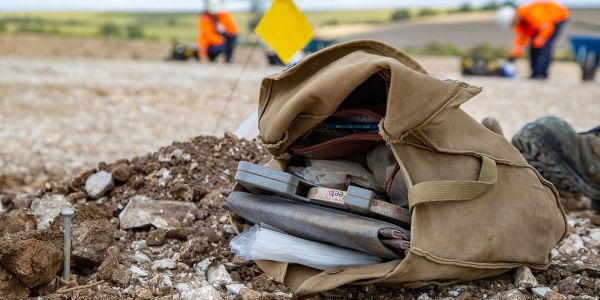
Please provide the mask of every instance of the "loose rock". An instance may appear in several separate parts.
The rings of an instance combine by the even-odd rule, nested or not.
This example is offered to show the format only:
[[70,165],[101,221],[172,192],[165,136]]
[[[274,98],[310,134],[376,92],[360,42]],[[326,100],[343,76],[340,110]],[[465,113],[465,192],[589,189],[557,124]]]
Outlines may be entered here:
[[195,299],[212,300],[222,300],[222,298],[218,291],[213,287],[209,285],[189,291],[182,294],[185,298],[191,300]]
[[520,288],[524,288],[529,289],[537,286],[538,284],[536,279],[533,275],[529,267],[525,266],[521,266],[516,269],[514,277],[514,285]]
[[51,222],[56,216],[60,215],[61,209],[69,207],[73,207],[71,203],[67,201],[64,195],[56,194],[51,195],[47,194],[42,197],[34,200],[31,205],[31,209],[37,221],[37,230],[45,229],[49,228]]
[[149,275],[148,272],[147,272],[140,268],[136,266],[132,265],[129,270],[131,271],[132,275],[134,278],[141,277],[146,277]]
[[185,283],[178,283],[175,287],[178,291],[178,292],[182,294],[188,292],[192,290],[192,288],[189,284]]
[[167,275],[162,275],[158,274],[160,275],[156,275],[151,279],[150,280],[148,284],[153,295],[156,296],[164,296],[170,293],[172,290],[173,285],[172,281],[171,276]]
[[234,295],[236,295],[240,294],[240,290],[244,288],[248,288],[243,284],[229,284],[225,286],[228,292]]
[[95,199],[99,199],[108,191],[113,187],[112,176],[111,174],[105,171],[100,171],[94,174],[93,174],[86,179],[85,184],[85,190],[90,198]]
[[143,263],[151,261],[150,260],[150,258],[146,255],[138,251],[136,251],[134,255],[134,259],[139,263]]
[[130,199],[128,204],[119,216],[121,229],[128,229],[152,225],[158,228],[175,228],[182,227],[182,224],[186,224],[195,221],[195,214],[199,208],[193,203],[177,201],[156,201],[148,197],[140,195],[137,195]]
[[124,182],[128,180],[130,176],[130,168],[125,164],[118,164],[111,172],[114,179],[119,181]]
[[258,292],[254,290],[247,288],[242,288],[239,293],[242,299],[243,300],[256,300],[261,298],[261,294]]
[[547,300],[566,300],[567,298],[566,296],[556,292],[552,291],[548,291],[547,293],[546,291],[545,298]]
[[62,251],[54,246],[53,244],[35,239],[29,239],[14,241],[9,238],[5,238],[0,244],[0,264],[8,271],[15,275],[27,286],[31,288],[37,287],[48,283],[53,279],[55,274],[59,271],[63,261],[63,255]]
[[109,280],[122,287],[127,286],[131,280],[132,272],[123,265],[118,262],[119,250],[116,246],[112,246],[107,249],[107,257],[98,268],[97,274],[98,278],[105,280]]
[[206,237],[198,237],[200,238],[195,238],[188,241],[182,246],[181,251],[181,260],[188,265],[192,265],[202,260],[204,255],[209,247]]
[[492,300],[525,300],[527,299],[524,294],[523,294],[518,290],[520,289],[513,289],[511,290],[505,291],[501,293],[490,298]]
[[166,235],[167,231],[164,229],[157,229],[149,232],[147,240],[147,244],[150,246],[161,246],[165,244],[166,240]]
[[155,261],[152,266],[152,269],[155,270],[161,271],[164,270],[171,270],[176,269],[176,262],[171,259],[167,258],[168,259],[163,259]]
[[220,264],[218,265],[213,265],[209,266],[207,273],[207,281],[212,285],[223,286],[231,283],[231,278],[229,274],[225,268],[224,265]]
[[532,288],[532,292],[535,293],[533,294],[540,298],[544,298],[546,293],[553,290],[547,287],[542,286],[540,287]]

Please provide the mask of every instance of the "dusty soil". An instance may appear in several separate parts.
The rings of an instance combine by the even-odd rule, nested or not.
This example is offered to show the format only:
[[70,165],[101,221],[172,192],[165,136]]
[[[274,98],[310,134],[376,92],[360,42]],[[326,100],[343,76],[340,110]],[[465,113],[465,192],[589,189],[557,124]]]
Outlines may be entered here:
[[[5,295],[38,295],[53,299],[155,299],[190,299],[208,297],[201,292],[211,291],[224,299],[243,299],[225,287],[231,283],[241,283],[247,288],[242,295],[250,294],[263,299],[287,299],[295,296],[286,286],[274,281],[259,270],[255,264],[234,255],[228,248],[228,243],[235,233],[229,224],[221,190],[230,186],[238,161],[262,162],[267,158],[266,152],[254,143],[229,136],[222,138],[201,136],[184,142],[178,142],[152,153],[126,160],[99,164],[94,168],[63,182],[51,182],[31,196],[36,201],[43,203],[52,197],[64,197],[76,211],[73,221],[73,277],[70,282],[61,281],[55,276],[62,262],[60,247],[63,217],[56,216],[47,230],[36,230],[27,209],[16,209],[1,216],[0,221],[21,220],[19,224],[3,234],[0,240],[0,264],[6,280],[0,287]],[[572,299],[598,299],[589,296],[600,294],[600,217],[589,210],[589,199],[565,198],[567,206],[577,210],[569,214],[570,237],[552,252],[552,262],[548,269],[533,272],[539,285],[545,286]],[[529,288],[517,289],[512,272],[494,278],[442,287],[429,286],[418,289],[390,288],[375,286],[347,286],[310,296],[309,299],[436,299],[446,297],[450,299],[481,299],[503,297],[510,293],[530,299],[536,298]],[[125,230],[119,229],[120,213],[132,198],[142,195],[157,201],[180,201],[193,203],[198,209],[193,218],[184,222],[178,228],[157,229],[151,226]],[[101,198],[94,200],[87,195],[85,182],[93,173],[104,171],[114,174],[114,185]],[[8,201],[11,208],[18,207],[14,196]],[[45,249],[36,256],[32,256],[31,249]],[[76,259],[83,256],[100,259]]]

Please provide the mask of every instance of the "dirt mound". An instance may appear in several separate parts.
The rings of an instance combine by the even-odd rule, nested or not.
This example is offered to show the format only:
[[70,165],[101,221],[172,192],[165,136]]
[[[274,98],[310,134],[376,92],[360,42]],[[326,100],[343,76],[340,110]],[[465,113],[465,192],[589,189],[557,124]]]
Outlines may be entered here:
[[[15,210],[0,216],[0,250],[0,280],[0,295],[49,295],[60,293],[72,297],[109,299],[128,298],[151,299],[162,297],[174,299],[285,299],[293,297],[293,293],[284,285],[277,283],[260,271],[255,264],[235,256],[227,246],[235,233],[228,221],[228,213],[222,206],[224,200],[221,190],[230,186],[238,161],[243,160],[258,163],[267,159],[266,151],[254,143],[227,135],[222,138],[203,136],[184,142],[176,142],[153,153],[127,160],[98,164],[97,168],[84,172],[61,184],[49,184],[35,195],[33,213],[25,209]],[[586,210],[570,213],[571,235],[553,251],[550,269],[543,271],[534,271],[529,279],[556,292],[573,296],[598,295],[600,291],[600,238],[599,217]],[[509,273],[495,278],[442,287],[429,286],[419,289],[387,288],[371,285],[342,287],[313,296],[309,299],[386,299],[390,298],[421,299],[452,297],[459,299],[518,297],[522,299],[535,297],[530,287],[521,287],[519,276]],[[62,263],[62,218],[57,207],[73,207],[76,213],[73,219],[72,270],[75,275],[70,284],[54,281]],[[46,230],[36,230],[42,218],[50,224]],[[9,203],[15,208],[22,204]],[[30,255],[33,248],[40,250]],[[587,207],[573,204],[569,207]]]

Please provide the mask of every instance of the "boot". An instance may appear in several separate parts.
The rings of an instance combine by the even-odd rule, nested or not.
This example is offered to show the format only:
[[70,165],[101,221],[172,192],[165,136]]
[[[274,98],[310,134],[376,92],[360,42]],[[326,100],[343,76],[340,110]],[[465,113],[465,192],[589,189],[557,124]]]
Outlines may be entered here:
[[582,194],[594,200],[595,208],[600,207],[600,132],[596,130],[583,133],[578,133],[564,120],[554,117],[543,117],[533,122],[528,124],[515,134],[512,140],[513,145],[520,151],[530,164],[538,170],[542,176],[554,184],[557,189],[574,194]]

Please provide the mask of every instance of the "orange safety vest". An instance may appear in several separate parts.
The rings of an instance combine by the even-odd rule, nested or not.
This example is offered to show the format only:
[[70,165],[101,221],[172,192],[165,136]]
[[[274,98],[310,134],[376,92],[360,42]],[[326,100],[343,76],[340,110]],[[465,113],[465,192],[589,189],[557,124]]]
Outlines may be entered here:
[[216,46],[223,43],[223,38],[222,33],[229,35],[236,35],[238,31],[237,25],[236,25],[231,14],[227,12],[219,12],[216,14],[209,14],[208,12],[204,12],[197,20],[197,24],[199,33],[197,39],[200,57],[207,57],[207,50],[209,46]]
[[548,39],[553,35],[556,24],[568,18],[569,14],[569,9],[555,1],[549,0],[532,1],[517,8],[516,13],[518,22],[514,29],[515,35],[512,51],[512,57],[520,57],[529,40],[532,39],[532,47],[537,48],[543,47]]

